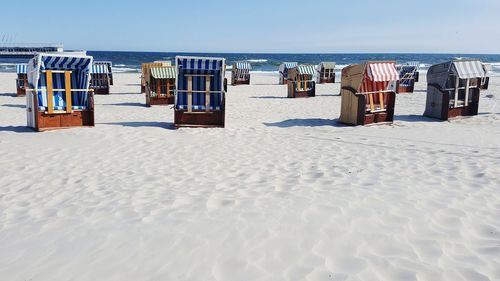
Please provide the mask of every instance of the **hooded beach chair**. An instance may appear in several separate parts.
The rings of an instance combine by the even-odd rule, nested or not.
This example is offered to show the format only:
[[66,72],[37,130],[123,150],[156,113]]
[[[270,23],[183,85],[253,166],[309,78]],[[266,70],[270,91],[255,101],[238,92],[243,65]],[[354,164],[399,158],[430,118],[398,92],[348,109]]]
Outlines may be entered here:
[[103,95],[110,95],[111,75],[109,71],[110,68],[107,62],[101,62],[97,61],[93,63],[91,74],[90,88],[94,90],[94,94]]
[[483,68],[485,72],[485,77],[482,79],[481,84],[481,89],[483,90],[487,90],[489,87],[489,82],[490,78],[488,76],[491,71],[492,73],[492,66],[491,64],[483,63]]
[[25,96],[26,94],[27,74],[27,64],[17,64],[16,67],[17,78],[16,79],[17,96]]
[[157,61],[153,62],[143,63],[141,69],[142,69],[141,74],[141,93],[145,93],[146,91],[146,82],[147,84],[149,77],[150,79],[150,70],[152,67],[156,67],[171,66],[171,63],[168,61]]
[[299,64],[296,62],[283,62],[279,67],[279,84],[282,85],[287,85],[288,75],[288,70],[297,66]]
[[38,131],[42,131],[52,129],[82,126],[94,126],[94,106],[92,90],[90,90],[90,75],[94,59],[90,56],[66,53],[40,54],[30,60],[28,65],[27,102],[27,126],[33,128]]
[[315,97],[315,85],[314,76],[316,72],[315,66],[309,65],[299,65],[295,67],[288,70],[288,83],[287,81],[288,89],[288,98],[309,97]]
[[399,73],[400,79],[398,89],[398,93],[413,93],[418,71],[418,63],[415,65],[411,65],[407,64],[398,66],[397,69]]
[[479,60],[455,60],[453,61],[437,64],[430,67],[427,74],[427,98],[424,116],[445,120],[453,117],[462,116],[472,116],[478,114],[479,99],[482,79],[486,76],[485,70],[482,64]]
[[157,105],[161,105],[174,104],[176,69],[174,66],[164,66],[160,67],[154,67],[150,68],[150,76],[146,83],[146,102],[147,106]]
[[193,127],[224,127],[225,123],[225,95],[226,91],[225,70],[225,59],[221,58],[191,57],[177,56],[176,61],[177,76],[176,83],[175,108],[174,122],[176,127],[188,126]]
[[231,85],[249,85],[250,83],[250,76],[251,64],[248,62],[237,62],[233,64],[231,74]]
[[395,67],[395,62],[369,62],[362,64],[350,65],[342,70],[341,89],[341,113],[339,121],[349,125],[364,125],[383,122],[393,122],[397,84],[399,80],[399,75]]
[[336,63],[334,62],[321,62],[317,67],[318,76],[317,77],[317,81],[319,84],[330,83],[335,83],[335,69]]

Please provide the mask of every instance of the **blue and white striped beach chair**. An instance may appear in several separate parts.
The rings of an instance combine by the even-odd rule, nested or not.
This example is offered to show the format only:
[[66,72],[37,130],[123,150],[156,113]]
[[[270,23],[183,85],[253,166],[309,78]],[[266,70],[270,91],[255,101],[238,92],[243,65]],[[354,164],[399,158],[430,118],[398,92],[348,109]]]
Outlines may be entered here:
[[226,88],[225,73],[225,59],[221,58],[187,57],[180,56],[176,58],[176,67],[177,71],[175,103],[175,125],[178,126],[224,127],[225,99]]
[[28,65],[28,88],[27,92],[28,126],[40,131],[43,130],[63,127],[82,126],[94,126],[93,105],[93,101],[92,94],[89,88],[92,64],[93,58],[85,55],[63,54],[40,54],[33,58]]
[[398,67],[400,78],[398,93],[413,93],[414,91],[414,87],[416,80],[416,75],[418,68],[418,66],[414,65],[402,65]]
[[90,88],[94,90],[94,94],[100,94],[107,95],[110,93],[110,89],[111,79],[108,62],[103,62],[95,61],[93,64],[91,74]]

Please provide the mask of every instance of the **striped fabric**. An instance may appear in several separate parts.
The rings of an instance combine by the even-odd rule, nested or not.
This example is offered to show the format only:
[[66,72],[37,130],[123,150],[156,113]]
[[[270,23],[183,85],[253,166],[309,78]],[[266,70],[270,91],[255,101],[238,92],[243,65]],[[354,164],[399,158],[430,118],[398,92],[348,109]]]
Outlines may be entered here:
[[244,70],[251,70],[251,64],[247,62],[236,62],[233,66],[233,68]]
[[335,69],[336,63],[334,62],[321,62],[319,66],[320,71],[322,69]]
[[[192,91],[206,91],[206,76],[196,76],[199,75],[212,75],[207,79],[210,79],[210,110],[215,111],[224,110],[222,102],[223,101],[224,63],[224,59],[212,58],[204,58],[176,57],[177,69],[177,78],[176,97],[175,104],[177,109],[182,110],[187,110],[188,96],[188,76],[192,74]],[[205,93],[192,93],[192,110],[205,110]]]
[[91,73],[94,74],[107,74],[109,73],[109,69],[107,65],[103,64],[100,64],[94,63],[92,67]]
[[485,71],[482,64],[479,60],[465,60],[463,61],[455,61],[454,60],[453,65],[460,79],[482,78],[485,77]]
[[26,64],[17,64],[16,67],[16,73],[19,74],[27,74],[27,69],[28,65]]
[[377,82],[382,82],[395,81],[399,80],[399,74],[396,70],[395,65],[395,63],[369,63],[368,66],[368,75],[372,81]]
[[[48,105],[47,96],[47,91],[46,70],[72,71],[71,76],[71,89],[77,90],[78,89],[86,91],[78,92],[74,91],[71,93],[72,97],[72,103],[73,109],[77,110],[88,107],[88,92],[93,58],[89,56],[83,55],[57,54],[40,54],[31,60],[28,67],[29,69],[28,80],[30,84],[37,86],[38,105],[41,110],[46,110]],[[53,91],[53,103],[56,111],[61,108],[65,109],[66,103],[65,91]],[[53,73],[52,76],[53,89],[65,89],[65,73]]]
[[412,66],[416,67],[417,72],[420,66],[420,62],[416,61],[410,61],[408,62],[407,62],[403,65],[406,66]]
[[[38,103],[39,109],[45,111],[48,107],[46,75],[43,73],[40,78],[38,94]],[[88,104],[88,96],[87,92],[71,92],[72,100],[72,106],[74,110],[85,109]],[[53,98],[54,110],[66,110],[66,95],[65,91],[53,91]],[[65,80],[64,73],[53,73],[53,89],[65,89]],[[72,89],[77,89],[77,73],[73,73],[71,76]]]
[[281,64],[279,68],[279,72],[285,73],[289,70],[288,69],[296,67],[299,64],[296,62],[285,62]]
[[311,65],[298,65],[297,68],[298,74],[305,75],[315,75],[316,71],[315,67]]
[[176,77],[176,71],[175,67],[154,67],[150,69],[151,76],[156,79],[175,79]]

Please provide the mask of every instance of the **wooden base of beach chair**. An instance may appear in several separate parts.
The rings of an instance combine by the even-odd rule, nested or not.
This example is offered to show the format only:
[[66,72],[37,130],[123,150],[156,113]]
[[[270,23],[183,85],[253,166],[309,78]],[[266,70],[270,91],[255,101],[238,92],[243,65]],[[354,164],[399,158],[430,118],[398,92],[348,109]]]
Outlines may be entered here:
[[356,94],[354,89],[347,87],[346,88],[342,88],[341,93],[342,98],[341,103],[341,115],[339,119],[340,122],[349,125],[357,126],[358,125],[366,125],[378,123],[393,123],[394,111],[396,94],[393,92],[384,93],[384,110],[376,112],[367,112],[367,102],[368,96],[363,94]]
[[97,95],[108,95],[110,94],[110,90],[109,87],[107,88],[94,88],[94,94]]
[[18,86],[16,96],[19,97],[27,96],[26,95],[26,89],[24,88],[19,88]]
[[[454,107],[456,108],[450,107],[450,94],[446,92],[441,92],[441,97],[433,100],[429,100],[429,92],[425,111],[424,116],[441,120],[445,121],[452,118],[463,116],[473,116],[478,115],[479,102],[480,96],[480,90],[476,88],[470,91],[471,100],[467,106]],[[435,91],[433,94],[437,95]]]
[[320,78],[319,80],[319,84],[324,84],[335,83],[335,77],[331,77],[333,78]]
[[94,112],[86,110],[87,111],[74,111],[73,113],[55,114],[51,114],[39,112],[36,115],[36,126],[35,130],[39,131],[43,131],[60,129],[76,127],[94,127]]
[[241,85],[250,85],[250,79],[246,80],[232,80],[231,86],[232,84],[232,86]]
[[312,91],[293,91],[290,97],[288,98],[304,98],[315,97],[315,91],[311,90]]
[[406,86],[401,86],[401,84],[398,88],[398,93],[413,93],[414,91],[414,85]]
[[174,96],[169,97],[165,97],[159,98],[157,97],[153,98],[146,96],[146,105],[148,106],[165,105],[169,105],[174,104],[175,99]]
[[223,128],[225,125],[225,111],[207,112],[195,112],[189,113],[185,111],[175,110],[174,117],[174,123],[176,128],[183,127],[206,127],[204,128],[213,127],[219,127]]

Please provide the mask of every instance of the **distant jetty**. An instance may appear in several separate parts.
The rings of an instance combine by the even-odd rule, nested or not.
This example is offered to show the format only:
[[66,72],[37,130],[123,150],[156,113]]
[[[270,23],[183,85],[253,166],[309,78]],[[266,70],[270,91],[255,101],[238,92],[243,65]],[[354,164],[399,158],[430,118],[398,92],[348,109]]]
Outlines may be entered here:
[[30,58],[34,56],[39,53],[63,52],[64,48],[62,44],[0,44],[0,58]]

